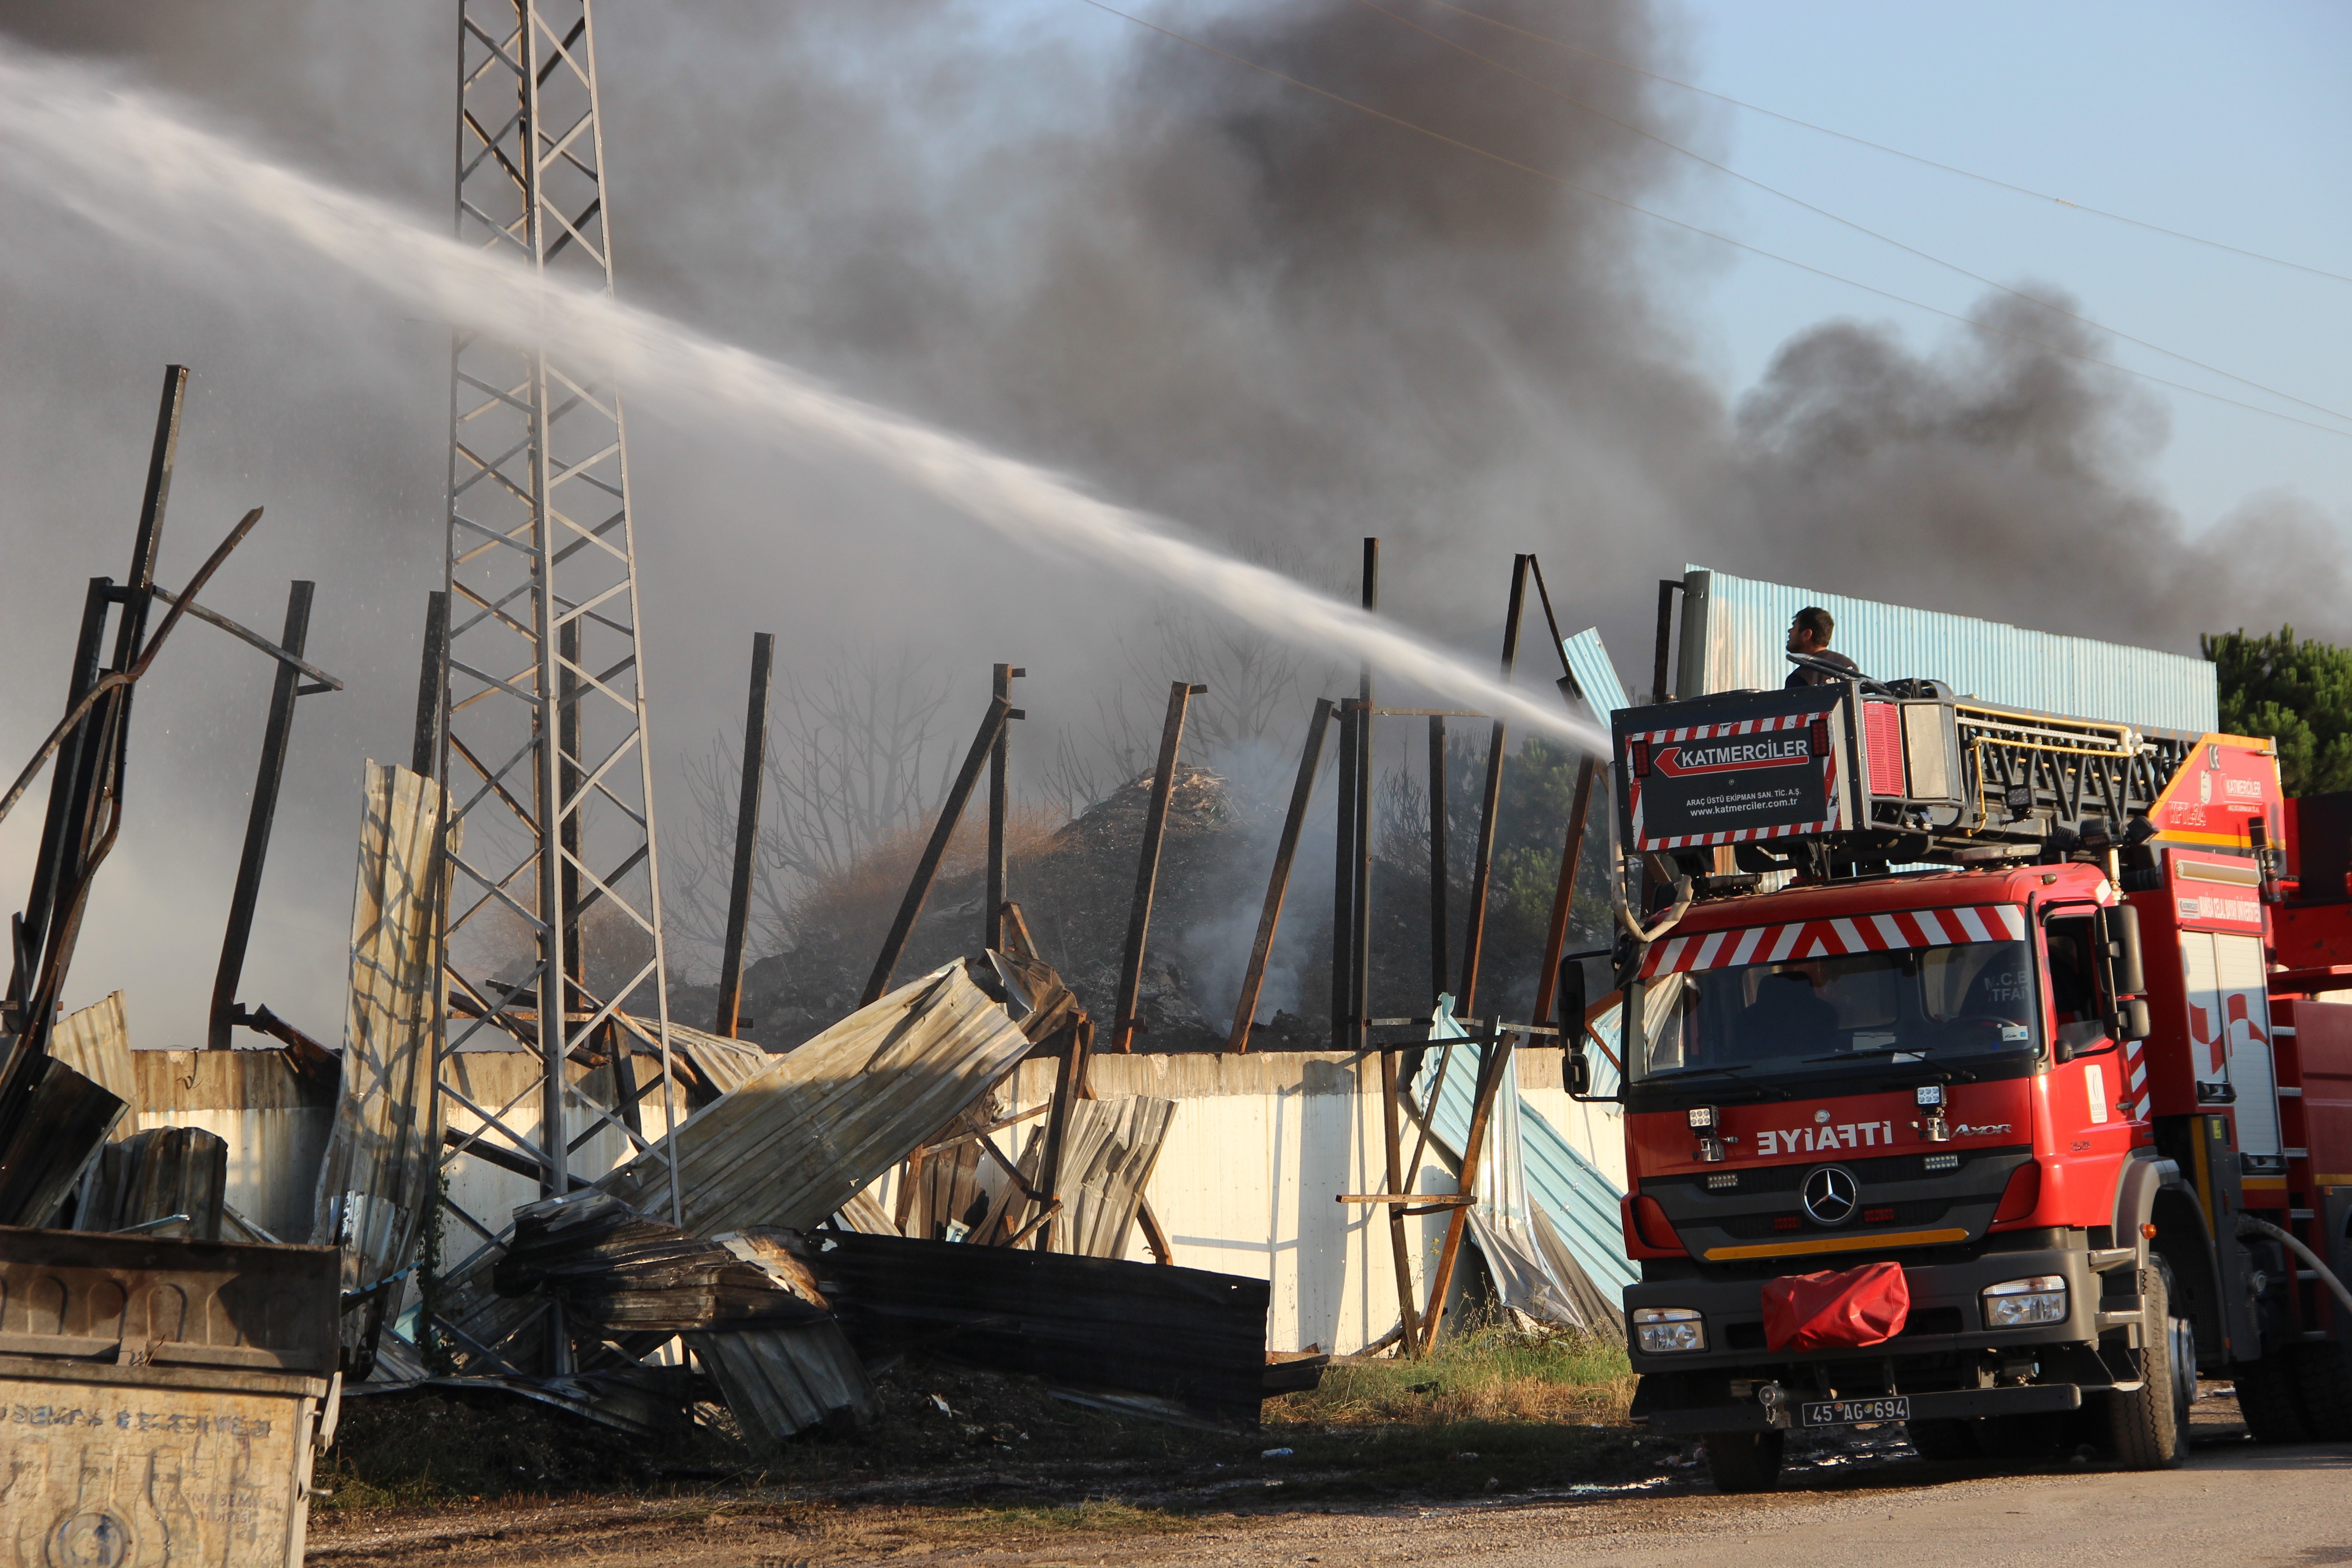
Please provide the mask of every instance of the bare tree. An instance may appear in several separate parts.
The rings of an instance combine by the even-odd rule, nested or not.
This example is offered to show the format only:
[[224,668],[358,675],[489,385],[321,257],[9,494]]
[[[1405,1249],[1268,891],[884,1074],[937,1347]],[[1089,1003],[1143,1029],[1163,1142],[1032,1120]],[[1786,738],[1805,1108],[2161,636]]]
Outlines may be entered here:
[[1168,682],[1184,678],[1209,687],[1190,707],[1185,740],[1186,753],[1219,768],[1242,750],[1268,742],[1287,748],[1314,694],[1333,679],[1335,668],[1309,658],[1289,644],[1235,622],[1191,612],[1165,611],[1156,618],[1150,639],[1120,641],[1122,675],[1108,693],[1097,693],[1092,723],[1062,733],[1044,778],[1045,795],[1073,816],[1150,770],[1155,762]]
[[[778,952],[792,942],[793,909],[811,886],[843,876],[866,852],[926,819],[943,792],[953,749],[943,721],[953,683],[934,661],[903,652],[834,660],[812,671],[778,674],[767,733],[759,849],[754,864],[748,952]],[[677,940],[713,957],[723,939],[739,806],[740,731],[687,765],[690,827],[666,912]]]

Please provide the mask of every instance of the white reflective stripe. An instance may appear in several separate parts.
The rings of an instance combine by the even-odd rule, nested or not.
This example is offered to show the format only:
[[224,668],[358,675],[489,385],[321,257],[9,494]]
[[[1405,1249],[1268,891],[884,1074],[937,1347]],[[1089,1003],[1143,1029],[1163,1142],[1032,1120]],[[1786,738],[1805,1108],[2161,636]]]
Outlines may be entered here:
[[1831,929],[1843,944],[1843,951],[1847,953],[1860,952],[1867,950],[1867,945],[1861,933],[1851,920],[1842,917],[1834,919],[1829,922]]
[[1703,969],[1714,967],[1715,955],[1723,943],[1726,932],[1717,931],[1706,934],[1701,942],[1699,949],[1689,966],[1693,969]]
[[2022,910],[2016,906],[2004,905],[1993,907],[1993,912],[2008,940],[2022,941],[2025,934],[2024,916]]
[[1739,941],[1727,960],[1727,966],[1743,966],[1750,963],[1754,952],[1770,928],[1758,927],[1747,929],[1740,933]]
[[1889,948],[1906,948],[1912,945],[1911,939],[1902,929],[1895,916],[1884,914],[1871,917],[1872,924]]
[[1786,960],[1793,950],[1802,930],[1801,922],[1789,924],[1777,928],[1777,935],[1767,961],[1775,963]]
[[1942,916],[1949,912],[1931,910],[1922,910],[1912,912],[1929,945],[1945,945],[1954,943],[1958,939],[1945,924]]
[[1679,956],[1689,942],[1689,937],[1675,937],[1671,940],[1656,960],[1656,973],[1670,972],[1677,968]]
[[1994,940],[1993,934],[1987,927],[1979,909],[1964,907],[1950,910],[1951,916],[1970,941],[1981,942]]

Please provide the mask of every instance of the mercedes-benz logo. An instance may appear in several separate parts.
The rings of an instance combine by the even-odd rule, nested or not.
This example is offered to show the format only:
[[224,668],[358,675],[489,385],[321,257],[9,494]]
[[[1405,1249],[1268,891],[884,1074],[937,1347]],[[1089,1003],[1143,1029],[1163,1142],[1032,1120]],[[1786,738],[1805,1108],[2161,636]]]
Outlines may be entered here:
[[1853,1216],[1858,1207],[1858,1184],[1851,1173],[1843,1167],[1830,1166],[1816,1169],[1806,1176],[1801,1194],[1804,1211],[1818,1224],[1833,1226],[1843,1224]]

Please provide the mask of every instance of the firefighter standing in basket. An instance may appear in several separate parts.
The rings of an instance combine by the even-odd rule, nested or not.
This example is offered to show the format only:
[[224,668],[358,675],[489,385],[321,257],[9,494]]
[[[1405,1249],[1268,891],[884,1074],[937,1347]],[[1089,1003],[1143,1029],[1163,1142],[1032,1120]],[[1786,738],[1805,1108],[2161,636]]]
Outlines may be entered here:
[[1825,664],[1850,674],[1859,674],[1858,667],[1847,657],[1830,648],[1834,622],[1830,611],[1818,606],[1807,606],[1797,611],[1789,631],[1786,648],[1790,654],[1801,656],[1817,663],[1800,666],[1791,670],[1783,685],[1789,688],[1816,686],[1838,678],[1830,671],[1818,667]]

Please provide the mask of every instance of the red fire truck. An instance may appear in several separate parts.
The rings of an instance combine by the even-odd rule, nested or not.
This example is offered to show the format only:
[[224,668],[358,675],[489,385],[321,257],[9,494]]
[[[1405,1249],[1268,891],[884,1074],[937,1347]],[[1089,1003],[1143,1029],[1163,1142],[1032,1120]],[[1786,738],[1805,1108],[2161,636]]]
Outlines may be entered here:
[[[2352,917],[2341,822],[2302,858],[2327,864],[2332,888],[2298,885],[2295,814],[2265,740],[2135,729],[1958,699],[1937,681],[1835,679],[1816,687],[1706,696],[1615,714],[1614,810],[1622,854],[1616,948],[1562,963],[1567,1005],[1611,984],[1622,994],[1616,1081],[1628,1145],[1624,1242],[1643,1273],[1623,1301],[1639,1417],[1654,1431],[1698,1435],[1722,1489],[1771,1487],[1791,1429],[1901,1420],[1927,1458],[2024,1458],[2092,1444],[2133,1468],[2179,1464],[2197,1375],[2233,1380],[2252,1434],[2261,1439],[2352,1438]],[[1583,1044],[1570,1058],[1570,1088],[1590,1096],[1597,1065]]]

